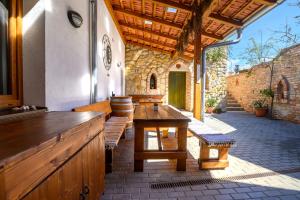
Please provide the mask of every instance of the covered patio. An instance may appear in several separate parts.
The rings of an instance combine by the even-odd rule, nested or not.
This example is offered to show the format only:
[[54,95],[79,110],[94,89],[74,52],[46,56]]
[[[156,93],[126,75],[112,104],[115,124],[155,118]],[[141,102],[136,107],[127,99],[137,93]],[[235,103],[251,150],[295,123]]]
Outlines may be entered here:
[[[0,59],[0,200],[42,200],[155,199],[210,199],[214,200],[239,199],[300,199],[300,126],[294,123],[255,117],[244,111],[226,112],[233,109],[244,110],[238,88],[239,83],[235,77],[226,82],[228,53],[228,46],[236,44],[242,39],[243,29],[280,5],[283,0],[62,0],[0,0]],[[290,88],[285,77],[281,74],[277,104],[285,102],[289,110],[296,110],[291,117],[296,123],[299,118],[298,78],[293,79],[294,88]],[[295,47],[292,52],[296,70],[298,62],[296,58],[300,53]],[[253,77],[252,83],[255,88],[256,81]],[[279,107],[285,115],[285,107]],[[227,86],[227,82],[232,86],[230,91]]]

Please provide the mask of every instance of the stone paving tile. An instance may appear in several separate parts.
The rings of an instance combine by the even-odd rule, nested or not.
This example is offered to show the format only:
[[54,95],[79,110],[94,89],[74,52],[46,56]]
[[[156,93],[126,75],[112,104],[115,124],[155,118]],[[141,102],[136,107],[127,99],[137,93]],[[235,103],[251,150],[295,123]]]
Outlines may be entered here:
[[216,195],[214,196],[216,200],[232,200],[233,199],[230,195],[226,194],[222,194],[220,195]]
[[219,189],[219,192],[222,194],[226,194],[235,193],[237,192],[233,189]]
[[262,192],[248,192],[250,193],[246,193],[252,198],[256,198],[265,197],[267,196]]
[[[295,168],[300,166],[300,126],[288,122],[263,118],[257,118],[250,114],[243,112],[236,112],[217,115],[207,117],[204,124],[220,132],[228,134],[235,138],[237,142],[231,150],[229,156],[230,166],[223,170],[199,170],[198,162],[199,154],[199,143],[198,139],[192,136],[188,137],[187,145],[188,149],[187,172],[176,172],[176,160],[154,160],[145,161],[144,166],[144,172],[138,173],[133,173],[133,131],[126,132],[126,139],[121,140],[119,147],[114,151],[114,160],[113,173],[106,175],[105,179],[106,183],[105,188],[105,192],[101,199],[107,200],[120,199],[183,199],[199,199],[203,200],[230,199],[300,199],[300,172],[290,174],[280,175],[235,181],[229,181],[224,183],[196,185],[181,187],[158,189],[150,189],[151,183],[175,181],[182,181],[198,179],[226,177],[267,172],[284,169]],[[172,148],[176,146],[173,132],[167,139],[162,138],[163,148]],[[157,146],[156,139],[150,133],[145,140],[145,144],[152,148]]]
[[204,190],[201,192],[205,195],[215,195],[219,194],[218,190]]
[[232,199],[249,199],[250,198],[248,194],[246,193],[239,193],[237,194],[232,194],[230,195],[234,198]]

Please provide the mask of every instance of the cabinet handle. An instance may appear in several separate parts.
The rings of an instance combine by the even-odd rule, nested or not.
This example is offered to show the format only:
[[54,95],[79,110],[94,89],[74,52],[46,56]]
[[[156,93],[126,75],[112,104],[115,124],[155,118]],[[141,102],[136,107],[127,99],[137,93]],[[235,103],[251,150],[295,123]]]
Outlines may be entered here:
[[89,187],[86,185],[85,185],[83,189],[83,193],[86,195],[88,195],[90,191]]
[[81,192],[80,195],[80,200],[85,200],[86,198],[85,194]]

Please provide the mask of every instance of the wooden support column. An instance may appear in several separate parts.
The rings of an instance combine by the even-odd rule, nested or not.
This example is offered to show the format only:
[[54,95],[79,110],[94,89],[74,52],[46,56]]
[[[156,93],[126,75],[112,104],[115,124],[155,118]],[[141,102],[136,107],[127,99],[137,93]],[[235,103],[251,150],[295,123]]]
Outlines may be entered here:
[[194,107],[194,117],[199,120],[200,120],[201,116],[201,88],[200,73],[201,65],[200,67],[201,61],[201,52],[202,54],[201,45],[201,32],[199,31],[195,31],[195,38],[194,43],[195,41],[194,48]]
[[199,7],[195,10],[194,14],[197,22],[198,23],[194,28],[195,36],[194,43],[194,117],[199,120],[203,119],[204,116],[201,116],[201,109],[205,107],[200,104],[202,104],[201,97],[201,78],[203,78],[203,72],[202,57],[201,59],[202,54],[202,50],[201,46],[203,46],[201,43],[202,32],[204,32],[204,30],[202,30],[202,19],[209,15],[211,11],[214,4],[214,0],[206,0],[201,2],[197,0]]

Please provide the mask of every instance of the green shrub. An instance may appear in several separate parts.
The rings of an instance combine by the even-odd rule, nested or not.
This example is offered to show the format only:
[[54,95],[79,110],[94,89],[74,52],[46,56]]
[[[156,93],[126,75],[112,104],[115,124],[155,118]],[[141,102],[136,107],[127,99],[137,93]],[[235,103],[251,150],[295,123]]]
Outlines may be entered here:
[[274,92],[270,89],[262,89],[264,90],[260,90],[260,94],[265,97],[268,98],[273,98],[274,96]]
[[253,101],[253,104],[254,108],[266,108],[267,106],[265,103],[265,99],[261,99]]
[[206,102],[206,107],[215,107],[217,103],[217,100],[213,98],[209,98]]

